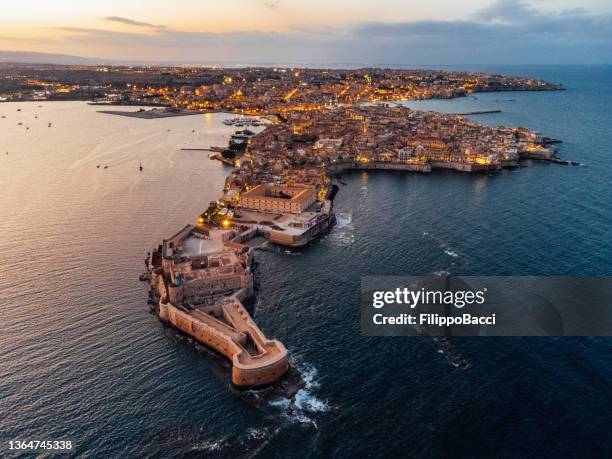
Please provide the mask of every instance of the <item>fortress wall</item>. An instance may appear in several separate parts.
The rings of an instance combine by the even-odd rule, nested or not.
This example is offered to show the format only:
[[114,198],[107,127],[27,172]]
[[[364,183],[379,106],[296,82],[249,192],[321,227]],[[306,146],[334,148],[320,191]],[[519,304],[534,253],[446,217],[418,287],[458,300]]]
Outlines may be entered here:
[[429,163],[421,164],[415,164],[399,163],[378,161],[376,162],[363,163],[357,162],[345,162],[335,163],[328,166],[328,170],[332,173],[336,173],[354,169],[359,170],[392,170],[416,172],[422,172],[426,173],[431,172],[431,167]]
[[188,236],[193,228],[193,226],[189,224],[187,224],[187,225],[169,239],[170,245],[174,248],[178,246],[182,243],[182,240]]
[[258,386],[267,385],[273,383],[285,374],[289,367],[286,355],[285,357],[266,367],[248,368],[242,368],[236,365],[232,366],[232,383],[238,386]]
[[194,321],[192,317],[185,313],[179,310],[170,303],[168,306],[168,319],[170,323],[180,330],[195,338],[196,340],[205,345],[224,355],[231,360],[237,351],[237,347],[230,338],[216,332],[204,324],[198,321]]
[[181,287],[172,286],[168,286],[167,290],[168,292],[168,298],[171,303],[176,304],[181,304],[183,300],[183,292]]
[[[201,343],[227,357],[232,363],[232,370],[231,379],[233,384],[237,386],[261,386],[273,383],[279,379],[288,369],[288,363],[286,350],[280,343],[276,344],[280,349],[279,358],[266,365],[264,360],[270,356],[265,353],[254,357],[253,361],[241,362],[247,355],[247,351],[229,337],[187,314],[169,303],[164,306],[164,314],[169,322],[178,329],[191,336]],[[253,323],[253,331],[249,326],[249,333],[258,341],[265,341],[266,346],[277,342],[267,341],[259,329]],[[257,358],[261,358],[261,363],[257,362]],[[252,321],[248,315],[248,321]]]
[[290,245],[294,242],[294,238],[292,235],[280,233],[279,231],[266,231],[264,234],[266,238],[273,242],[286,245]]
[[432,162],[431,164],[432,168],[447,169],[456,170],[464,172],[477,172],[497,169],[501,166],[493,164],[478,164],[458,162],[450,162],[443,161],[439,162]]

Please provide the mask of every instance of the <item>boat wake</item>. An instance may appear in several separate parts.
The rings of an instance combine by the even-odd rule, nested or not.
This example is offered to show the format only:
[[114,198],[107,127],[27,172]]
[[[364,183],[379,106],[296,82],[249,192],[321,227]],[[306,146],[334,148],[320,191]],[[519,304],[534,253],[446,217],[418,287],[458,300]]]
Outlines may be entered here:
[[185,431],[178,432],[177,441],[180,440],[180,444],[173,445],[174,441],[164,446],[170,450],[185,449],[188,455],[198,454],[207,457],[242,457],[247,458],[256,457],[263,448],[281,431],[281,427],[276,427],[269,425],[258,428],[249,428],[240,434],[223,436],[217,439],[202,437],[201,432]]
[[444,337],[436,337],[438,336],[432,338],[434,342],[438,348],[438,353],[444,356],[450,365],[456,368],[461,370],[465,370],[469,369],[472,365],[451,342],[448,338]]
[[453,258],[459,258],[459,253],[456,251],[446,243],[440,240],[436,237],[425,231],[426,232],[422,232],[422,236],[425,238],[431,239],[432,241],[436,242],[446,255]]

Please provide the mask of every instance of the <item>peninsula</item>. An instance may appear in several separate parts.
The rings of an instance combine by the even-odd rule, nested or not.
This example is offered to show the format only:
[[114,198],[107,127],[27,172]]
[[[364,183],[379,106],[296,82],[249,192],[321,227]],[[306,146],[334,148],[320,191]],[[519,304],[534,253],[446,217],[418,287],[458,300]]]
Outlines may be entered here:
[[[231,382],[241,388],[267,386],[281,379],[289,368],[289,354],[281,342],[267,337],[256,325],[243,303],[253,296],[253,252],[266,243],[300,248],[334,224],[333,203],[338,175],[347,171],[380,169],[427,173],[440,169],[472,173],[492,173],[517,166],[523,158],[560,162],[549,144],[559,142],[525,128],[484,126],[460,115],[415,111],[401,104],[401,100],[461,97],[473,92],[510,91],[543,91],[564,89],[557,85],[536,79],[471,72],[369,68],[349,70],[293,68],[127,67],[0,64],[0,100],[86,100],[97,105],[155,106],[150,110],[107,112],[144,119],[222,111],[241,115],[224,123],[243,128],[232,135],[228,147],[211,147],[214,157],[232,166],[221,195],[190,224],[165,240],[148,255],[143,279],[149,282],[150,302],[160,319],[226,357],[232,363]],[[257,133],[243,127],[263,125],[264,129]]]
[[[505,167],[516,167],[522,158],[556,160],[553,150],[546,147],[552,140],[526,128],[486,127],[462,116],[412,110],[402,105],[376,101],[364,101],[358,97],[356,103],[336,103],[308,109],[301,105],[286,105],[281,112],[278,105],[259,109],[260,118],[252,118],[252,124],[266,124],[265,129],[256,134],[245,129],[233,135],[229,145],[218,157],[234,166],[226,180],[222,195],[198,216],[197,220],[166,240],[150,254],[146,260],[152,305],[161,319],[228,358],[232,364],[231,381],[237,387],[261,387],[281,379],[289,367],[287,350],[279,341],[268,339],[255,324],[241,302],[254,295],[252,265],[254,251],[264,244],[272,243],[288,247],[302,247],[334,224],[333,199],[338,188],[334,183],[338,174],[352,170],[382,169],[429,173],[437,169],[450,169],[469,173],[494,172]],[[245,116],[227,120],[226,124],[241,125],[248,122]]]

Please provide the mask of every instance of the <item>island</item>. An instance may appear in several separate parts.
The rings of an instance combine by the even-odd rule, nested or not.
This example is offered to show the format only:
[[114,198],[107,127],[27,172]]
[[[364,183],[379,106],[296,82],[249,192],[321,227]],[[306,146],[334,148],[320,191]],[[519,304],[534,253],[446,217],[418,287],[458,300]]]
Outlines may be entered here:
[[418,111],[394,102],[356,98],[354,103],[336,103],[320,106],[286,105],[298,93],[299,88],[285,98],[282,109],[274,103],[257,111],[258,117],[238,117],[224,121],[229,125],[266,125],[258,134],[245,129],[233,135],[227,148],[217,147],[210,150],[219,152],[211,157],[233,165],[221,195],[191,223],[161,243],[146,258],[147,272],[144,276],[150,287],[150,302],[161,320],[224,356],[232,363],[231,383],[238,388],[255,388],[270,385],[282,378],[289,368],[288,352],[281,342],[266,337],[253,321],[243,302],[253,298],[253,259],[255,251],[270,243],[291,248],[303,247],[334,224],[333,204],[341,174],[356,170],[373,170],[378,169],[425,173],[446,169],[467,173],[495,173],[504,168],[514,168],[525,158],[560,162],[549,144],[558,141],[544,137],[538,132],[523,128],[485,126],[460,115]]
[[[552,144],[560,142],[523,127],[484,126],[465,116],[498,111],[492,110],[453,114],[411,110],[401,102],[405,100],[463,97],[471,93],[506,91],[562,91],[562,86],[537,79],[477,72],[383,68],[333,69],[248,67],[244,68],[137,66],[68,66],[0,63],[0,101],[82,100],[98,106],[136,106],[136,111],[102,110],[106,114],[136,117],[142,120],[216,112],[234,113],[237,117],[225,119],[224,124],[240,128],[230,137],[228,146],[210,147],[211,157],[233,167],[218,199],[210,203],[194,221],[170,236],[150,252],[145,261],[147,269],[141,278],[149,283],[149,302],[159,319],[225,357],[231,364],[231,383],[240,389],[267,386],[280,381],[290,368],[289,352],[280,341],[267,337],[254,322],[246,305],[255,295],[253,276],[255,251],[271,243],[289,248],[303,247],[334,224],[333,202],[342,174],[357,170],[389,170],[428,174],[438,170],[493,174],[504,168],[516,168],[524,158],[568,164],[556,156]],[[264,127],[256,133],[247,127]]]

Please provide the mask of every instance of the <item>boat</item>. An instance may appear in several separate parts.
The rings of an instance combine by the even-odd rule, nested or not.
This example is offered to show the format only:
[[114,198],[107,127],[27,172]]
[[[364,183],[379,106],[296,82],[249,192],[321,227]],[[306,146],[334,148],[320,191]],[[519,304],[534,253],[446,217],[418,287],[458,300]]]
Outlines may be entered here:
[[104,169],[107,169],[108,167],[109,166],[104,166]]
[[141,162],[139,162],[139,170],[142,171],[143,171],[143,167]]
[[240,116],[230,119],[225,119],[222,124],[229,125],[233,125],[238,127],[249,126],[258,126],[263,125],[259,119],[255,119],[244,116]]
[[245,130],[240,130],[235,132],[235,134],[242,134],[246,136],[251,136],[255,134],[256,133],[248,129],[243,129]]
[[95,166],[99,169],[100,167],[100,165]]
[[240,151],[245,151],[248,141],[248,136],[242,133],[235,133],[230,137],[229,146],[229,150]]

